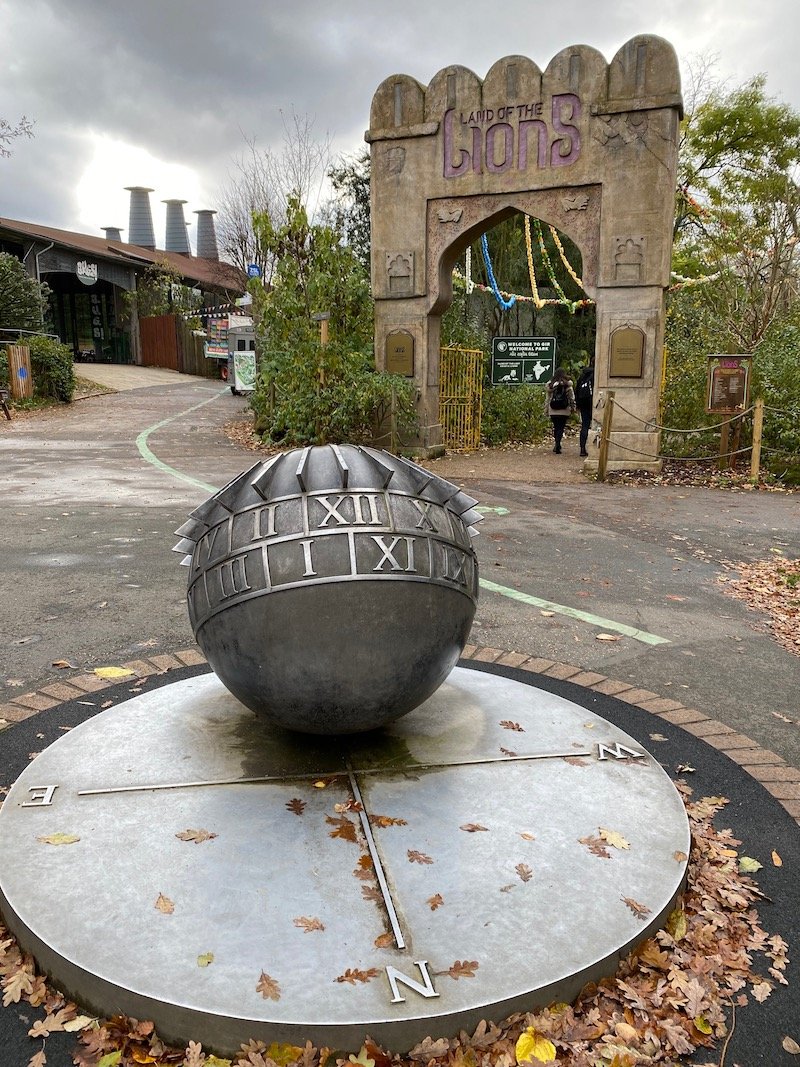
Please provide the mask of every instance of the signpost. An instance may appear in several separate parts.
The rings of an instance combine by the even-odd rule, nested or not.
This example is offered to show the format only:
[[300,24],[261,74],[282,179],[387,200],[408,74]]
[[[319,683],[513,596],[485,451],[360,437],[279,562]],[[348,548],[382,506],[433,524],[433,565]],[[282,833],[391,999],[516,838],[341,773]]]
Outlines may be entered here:
[[[707,398],[706,412],[710,414],[725,415],[736,415],[744,412],[749,403],[750,383],[750,373],[752,356],[748,354],[716,354],[708,356]],[[733,467],[738,449],[742,419],[735,420],[732,446],[729,446],[731,420],[726,420],[721,427],[720,453],[719,468]]]
[[706,413],[711,414],[735,414],[744,410],[749,405],[751,355],[747,354],[726,355],[716,354],[708,356],[707,400]]
[[493,385],[545,384],[551,380],[555,369],[556,341],[554,337],[494,337],[492,342],[491,381]]

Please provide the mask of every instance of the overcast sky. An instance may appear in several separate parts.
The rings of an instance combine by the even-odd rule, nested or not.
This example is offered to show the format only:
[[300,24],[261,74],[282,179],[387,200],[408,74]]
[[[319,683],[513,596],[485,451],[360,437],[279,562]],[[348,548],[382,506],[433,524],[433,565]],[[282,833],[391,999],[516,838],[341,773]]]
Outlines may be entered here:
[[164,246],[164,198],[184,198],[187,222],[197,208],[216,208],[218,193],[250,138],[260,147],[280,146],[283,113],[312,117],[318,137],[331,136],[336,152],[355,152],[362,146],[373,92],[385,77],[404,72],[427,84],[439,69],[457,62],[483,77],[496,60],[508,54],[525,54],[543,68],[562,47],[582,43],[598,48],[609,60],[623,43],[638,33],[656,33],[673,43],[682,62],[717,55],[717,74],[734,86],[763,71],[767,76],[767,92],[800,110],[800,64],[797,57],[800,0],[595,0],[556,3],[530,0],[440,2],[423,0],[139,0],[0,0],[0,117],[14,124],[24,115],[35,121],[35,139],[14,141],[12,157],[0,160],[0,216],[99,234],[104,225],[128,226],[128,185],[150,186],[157,245]]

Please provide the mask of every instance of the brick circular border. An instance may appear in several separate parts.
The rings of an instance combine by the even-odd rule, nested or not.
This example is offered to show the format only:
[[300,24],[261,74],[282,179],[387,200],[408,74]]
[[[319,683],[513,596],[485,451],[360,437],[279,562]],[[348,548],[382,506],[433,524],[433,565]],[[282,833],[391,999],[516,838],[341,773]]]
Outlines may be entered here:
[[[736,763],[776,799],[793,819],[800,826],[800,771],[790,765],[779,755],[758,745],[755,741],[725,725],[673,699],[660,697],[651,691],[584,670],[574,665],[491,647],[468,644],[463,651],[462,659],[506,666],[578,685],[632,705],[648,713],[671,723],[720,751]],[[69,680],[60,681],[21,695],[0,706],[0,729],[25,720],[39,712],[118,684],[125,679],[103,679],[90,671],[69,675]],[[208,661],[196,648],[126,662],[120,665],[135,677],[143,678],[181,668],[202,665]]]

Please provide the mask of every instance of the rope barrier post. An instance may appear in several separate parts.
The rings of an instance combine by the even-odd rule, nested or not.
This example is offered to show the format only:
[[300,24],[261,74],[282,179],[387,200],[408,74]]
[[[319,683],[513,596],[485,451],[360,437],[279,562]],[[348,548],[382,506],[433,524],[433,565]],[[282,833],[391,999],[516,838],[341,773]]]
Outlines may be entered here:
[[730,421],[726,420],[721,424],[720,448],[718,462],[718,469],[724,469],[730,465],[729,448],[729,441]]
[[750,473],[750,481],[757,482],[759,477],[761,450],[763,429],[764,403],[763,398],[755,399],[753,419],[752,442]]
[[598,481],[604,482],[606,477],[609,445],[613,415],[613,411],[615,391],[611,390],[606,393],[605,403],[601,428],[601,438],[599,450],[598,469]]

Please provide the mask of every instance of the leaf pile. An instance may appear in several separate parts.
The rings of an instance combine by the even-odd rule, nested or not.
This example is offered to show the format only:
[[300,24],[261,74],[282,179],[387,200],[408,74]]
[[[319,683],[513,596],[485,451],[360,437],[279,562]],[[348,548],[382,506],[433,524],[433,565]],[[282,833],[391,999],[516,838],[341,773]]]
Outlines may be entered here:
[[741,463],[738,469],[719,469],[717,458],[698,461],[687,461],[664,459],[661,472],[657,472],[641,469],[622,471],[608,471],[606,477],[606,483],[642,486],[680,486],[742,491],[760,490],[773,492],[792,493],[796,491],[794,487],[784,485],[762,468],[757,482],[751,482],[749,475],[749,463]]
[[724,580],[723,587],[725,592],[745,602],[749,608],[762,612],[769,616],[766,626],[774,638],[785,648],[796,655],[800,655],[800,559],[790,560],[779,558],[748,564],[736,564],[740,577],[734,580]]
[[[472,1035],[463,1032],[456,1038],[427,1038],[403,1057],[383,1050],[367,1037],[358,1055],[343,1056],[325,1048],[248,1042],[231,1061],[208,1054],[193,1040],[185,1050],[166,1047],[149,1023],[117,1016],[103,1022],[78,1015],[78,1008],[47,987],[44,978],[36,974],[32,957],[24,955],[4,930],[0,929],[0,971],[5,1007],[24,1001],[46,1012],[28,1033],[37,1041],[28,1067],[46,1067],[46,1037],[55,1030],[80,1031],[73,1062],[79,1067],[132,1067],[136,1064],[176,1067],[348,1067],[352,1063],[376,1067],[514,1067],[518,1063],[555,1063],[562,1067],[637,1067],[682,1064],[699,1049],[711,1049],[729,1036],[729,1017],[752,1000],[763,1002],[778,984],[786,984],[787,945],[779,935],[769,936],[762,928],[755,905],[762,895],[753,879],[744,874],[731,830],[716,830],[712,820],[728,801],[718,796],[692,801],[690,788],[679,782],[690,821],[693,841],[686,890],[664,929],[638,946],[612,977],[585,988],[575,1005],[558,1004],[537,1012],[512,1016],[498,1025],[482,1021]],[[456,961],[449,973],[451,977],[470,977],[478,965],[470,961]],[[336,980],[352,984],[371,980],[378,973],[352,970]],[[276,982],[264,973],[261,984],[264,997],[279,995]],[[796,1035],[774,1035],[775,1046],[796,1043]],[[719,1062],[719,1054],[709,1050],[707,1067]]]

